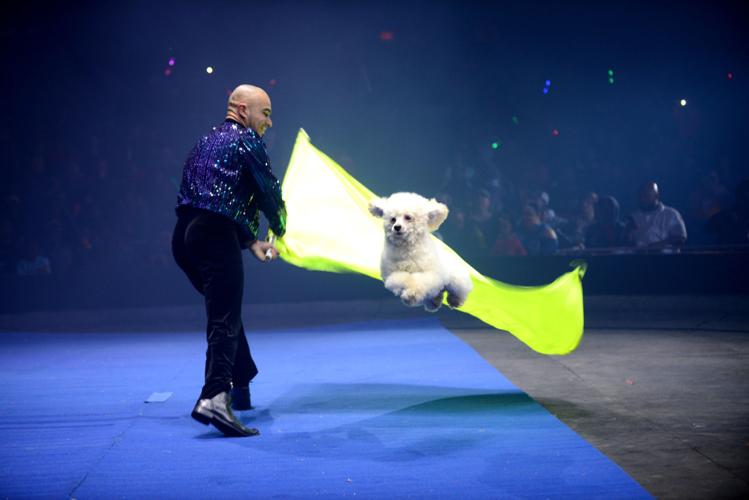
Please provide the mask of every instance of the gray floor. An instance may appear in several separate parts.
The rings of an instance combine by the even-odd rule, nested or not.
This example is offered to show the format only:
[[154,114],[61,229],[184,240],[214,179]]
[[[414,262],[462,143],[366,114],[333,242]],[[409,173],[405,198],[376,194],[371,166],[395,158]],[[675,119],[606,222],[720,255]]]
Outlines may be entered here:
[[[444,325],[474,348],[509,379],[627,471],[652,494],[660,498],[749,498],[749,297],[586,297],[586,332],[579,349],[564,357],[538,355],[507,333],[494,330],[467,315],[444,310],[437,314]],[[57,330],[88,331],[140,331],[193,329],[204,322],[202,306],[198,302],[192,307],[101,311],[55,312],[0,316],[0,331],[44,331]],[[424,317],[425,312],[404,307],[389,297],[380,301],[363,301],[249,306],[243,313],[247,329],[311,326],[371,319]]]
[[749,311],[740,300],[726,299],[721,303],[681,304],[661,299],[661,305],[644,309],[626,301],[618,306],[615,299],[606,307],[587,313],[585,337],[579,348],[569,356],[539,356],[511,336],[459,318],[449,318],[445,324],[518,386],[623,468],[653,495],[660,498],[749,498]]

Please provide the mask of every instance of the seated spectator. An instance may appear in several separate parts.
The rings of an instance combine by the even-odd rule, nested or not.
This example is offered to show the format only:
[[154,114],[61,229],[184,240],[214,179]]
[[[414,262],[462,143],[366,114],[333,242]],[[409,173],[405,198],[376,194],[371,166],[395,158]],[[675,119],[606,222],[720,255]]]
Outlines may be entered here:
[[546,224],[542,222],[536,206],[528,204],[522,209],[521,223],[517,233],[520,241],[528,255],[553,255],[556,251],[558,247],[558,240],[555,231]]
[[745,244],[749,243],[749,178],[745,178],[739,184],[736,190],[734,206],[730,209],[724,209],[712,216],[708,221],[705,228],[707,234],[711,236],[716,244]]
[[550,197],[548,193],[543,191],[534,196],[532,202],[538,209],[542,222],[546,224],[551,228],[555,229],[568,222],[563,218],[559,217],[556,213],[555,210],[550,207]]
[[525,256],[527,253],[513,229],[510,219],[506,216],[499,216],[497,224],[498,233],[492,249],[492,256]]
[[586,235],[585,244],[587,248],[614,247],[620,246],[625,244],[624,235],[625,224],[620,220],[620,207],[618,202],[613,196],[603,196],[595,206],[595,216],[594,223],[589,227]]
[[648,182],[641,186],[639,193],[639,209],[631,214],[626,230],[629,241],[639,248],[657,249],[683,245],[687,238],[686,228],[682,217],[676,209],[665,205],[661,202],[658,185],[654,182]]
[[589,228],[593,223],[595,218],[595,206],[598,201],[598,195],[594,192],[589,192],[582,197],[577,204],[576,212],[567,220],[556,229],[559,241],[559,246],[563,248],[584,249],[585,247],[586,235]]
[[469,202],[469,210],[465,217],[460,241],[456,242],[456,246],[464,252],[470,258],[488,256],[490,251],[492,242],[491,237],[493,233],[493,216],[491,210],[491,198],[487,190],[482,189],[472,192],[472,198]]

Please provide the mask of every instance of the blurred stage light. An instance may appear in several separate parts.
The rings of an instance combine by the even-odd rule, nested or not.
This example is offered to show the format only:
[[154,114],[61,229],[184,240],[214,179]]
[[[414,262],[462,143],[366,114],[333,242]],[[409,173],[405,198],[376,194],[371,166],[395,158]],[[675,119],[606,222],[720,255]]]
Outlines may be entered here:
[[555,137],[560,135],[560,133],[558,129],[554,128],[552,131],[552,135],[555,136]]
[[269,85],[272,87],[273,87],[277,84],[277,80],[276,79],[272,79],[269,81]]
[[492,142],[491,147],[491,148],[495,150],[499,149],[502,144],[502,141],[500,140],[496,140],[498,141]]
[[731,72],[727,73],[727,78],[730,80],[734,79],[733,78],[733,74],[734,73]]
[[172,71],[172,69],[168,67],[164,71],[164,75],[168,77],[169,76],[171,75]]
[[206,69],[206,73],[208,74],[212,74],[214,70],[213,67],[209,66]]
[[548,94],[550,89],[551,83],[551,81],[546,79],[545,84],[543,91],[543,94]]
[[170,57],[168,61],[168,65],[170,66],[174,66],[175,64],[175,59],[172,57]]
[[519,123],[519,120],[517,116],[512,116],[512,122],[516,125],[520,124]]
[[549,90],[548,87],[544,87],[543,92],[543,94],[548,94]]
[[687,100],[685,99],[681,99],[680,101],[680,105],[683,107],[687,105]]
[[381,41],[392,41],[394,38],[394,33],[389,31],[383,31],[379,33],[379,37]]

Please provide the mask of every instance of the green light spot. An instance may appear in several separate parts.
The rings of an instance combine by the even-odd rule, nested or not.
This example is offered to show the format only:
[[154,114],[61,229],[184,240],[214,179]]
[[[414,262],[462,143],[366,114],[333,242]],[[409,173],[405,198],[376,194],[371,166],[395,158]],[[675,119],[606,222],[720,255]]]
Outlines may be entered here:
[[492,149],[496,149],[495,150],[499,148],[499,143],[497,142],[493,142],[491,145]]
[[512,116],[512,122],[517,125],[518,123],[519,125],[519,120],[517,116]]
[[615,72],[611,69],[608,70],[608,75],[611,77],[613,77],[614,73]]
[[614,84],[614,78],[612,77],[611,76],[608,80],[610,84]]

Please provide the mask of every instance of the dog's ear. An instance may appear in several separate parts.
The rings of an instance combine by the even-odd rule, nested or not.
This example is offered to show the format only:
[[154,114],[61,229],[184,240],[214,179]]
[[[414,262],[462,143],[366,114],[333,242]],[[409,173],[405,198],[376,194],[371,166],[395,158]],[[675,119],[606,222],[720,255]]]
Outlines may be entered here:
[[428,203],[428,214],[427,212],[429,230],[433,231],[437,230],[447,217],[449,212],[448,207],[444,204],[439,202],[434,199],[430,199]]
[[384,214],[385,202],[385,198],[375,198],[369,202],[369,211],[373,216],[378,217],[382,217]]

